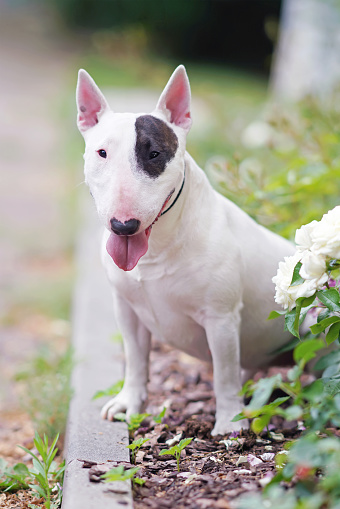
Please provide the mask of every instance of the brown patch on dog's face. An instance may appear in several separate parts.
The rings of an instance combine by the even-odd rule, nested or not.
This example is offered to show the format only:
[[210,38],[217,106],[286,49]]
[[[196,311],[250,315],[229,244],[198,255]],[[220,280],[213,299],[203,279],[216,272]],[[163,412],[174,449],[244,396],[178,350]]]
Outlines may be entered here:
[[174,158],[178,147],[178,140],[176,135],[172,129],[163,121],[151,115],[142,115],[136,119],[135,125],[136,135],[136,140],[135,151],[137,163],[137,168],[145,173],[150,177],[154,179],[163,173],[169,161]]

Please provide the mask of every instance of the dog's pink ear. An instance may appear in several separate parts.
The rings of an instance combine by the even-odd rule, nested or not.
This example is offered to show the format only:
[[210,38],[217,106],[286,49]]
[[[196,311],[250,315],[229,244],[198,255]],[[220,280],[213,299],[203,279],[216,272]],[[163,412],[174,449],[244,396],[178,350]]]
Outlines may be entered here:
[[98,123],[100,117],[109,107],[106,100],[94,81],[86,71],[80,68],[78,75],[78,79],[76,97],[78,113],[77,120],[78,129],[83,133],[84,132]]
[[168,121],[188,131],[190,128],[192,123],[190,111],[191,96],[189,80],[184,66],[180,65],[173,73],[161,95],[157,105],[156,109],[162,112],[166,117]]

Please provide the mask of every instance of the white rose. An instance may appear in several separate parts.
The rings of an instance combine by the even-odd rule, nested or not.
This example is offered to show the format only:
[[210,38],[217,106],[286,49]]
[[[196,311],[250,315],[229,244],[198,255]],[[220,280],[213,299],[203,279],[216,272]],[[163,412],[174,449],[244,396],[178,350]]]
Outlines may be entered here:
[[325,257],[321,255],[318,255],[310,251],[304,251],[301,261],[302,262],[302,266],[300,270],[300,276],[306,280],[313,280],[311,279],[321,280],[321,286],[327,281],[328,277],[326,270],[326,264]]
[[340,206],[337,207],[325,214],[321,220],[313,229],[311,233],[311,237],[313,244],[311,249],[316,254],[320,254],[331,258],[340,259]]
[[[296,252],[293,256],[284,258],[284,262],[280,262],[277,274],[272,280],[276,285],[275,302],[281,305],[283,308],[291,310],[295,305],[298,298],[302,297],[306,298],[312,296],[315,292],[323,287],[328,278],[327,274],[324,273],[324,267],[316,257],[309,256],[308,252],[303,253]],[[305,274],[309,276],[302,284],[291,286],[291,283],[295,266],[304,256],[305,258],[306,266],[309,272]],[[300,269],[300,277],[304,277],[301,273]]]
[[295,266],[300,261],[301,257],[301,253],[295,253],[294,255],[289,257],[285,257],[283,262],[279,262],[279,267],[277,273],[278,274],[271,279],[276,286],[275,302],[279,304],[284,308],[292,309],[295,304],[295,294],[291,292],[291,288],[297,288],[295,287],[290,287],[292,279]]
[[297,243],[297,250],[301,252],[307,250],[311,248],[313,243],[311,236],[312,233],[315,227],[318,223],[319,222],[315,221],[315,220],[310,223],[302,226],[301,228],[296,231],[295,240],[296,245]]

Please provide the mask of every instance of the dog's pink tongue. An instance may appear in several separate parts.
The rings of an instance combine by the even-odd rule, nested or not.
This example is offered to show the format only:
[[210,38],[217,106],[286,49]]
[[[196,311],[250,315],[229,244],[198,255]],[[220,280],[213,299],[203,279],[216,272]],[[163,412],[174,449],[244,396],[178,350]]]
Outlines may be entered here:
[[144,231],[132,236],[119,236],[113,233],[109,236],[106,246],[107,251],[117,266],[125,271],[129,271],[134,268],[139,260],[148,250],[148,240],[150,232]]

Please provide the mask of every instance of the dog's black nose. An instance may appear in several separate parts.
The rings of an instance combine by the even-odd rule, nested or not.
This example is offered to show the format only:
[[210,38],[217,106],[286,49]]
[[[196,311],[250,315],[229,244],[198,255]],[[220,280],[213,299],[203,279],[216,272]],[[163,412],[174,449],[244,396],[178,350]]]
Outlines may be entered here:
[[131,235],[137,232],[139,228],[140,224],[140,221],[136,219],[131,219],[123,223],[115,218],[110,219],[111,229],[115,234],[120,235]]

